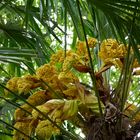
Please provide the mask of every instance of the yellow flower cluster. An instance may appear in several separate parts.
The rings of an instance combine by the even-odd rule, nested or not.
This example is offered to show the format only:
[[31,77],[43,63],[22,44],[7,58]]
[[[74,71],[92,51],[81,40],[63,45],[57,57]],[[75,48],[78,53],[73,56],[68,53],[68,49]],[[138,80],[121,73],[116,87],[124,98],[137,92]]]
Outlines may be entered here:
[[[17,83],[20,78],[21,77],[14,77],[8,81],[6,85],[7,88],[11,91],[16,93],[17,91],[18,93]],[[9,91],[7,90],[5,90],[5,94],[8,95]]]
[[57,53],[53,54],[50,59],[50,65],[55,65],[57,63],[63,63],[63,62],[65,58],[64,54],[64,50],[60,49],[62,50],[58,50]]
[[77,98],[76,99],[78,98],[78,91],[76,86],[74,85],[69,85],[71,84],[67,85],[67,89],[62,92],[67,96],[68,96],[68,100],[69,98],[69,97],[73,99]]
[[[126,57],[128,46],[126,45],[125,47],[125,45],[118,42],[116,41],[118,40],[112,39],[107,39],[105,40],[101,43],[100,50],[99,54],[98,54],[101,59],[104,63],[106,65],[114,65],[120,68],[122,68],[124,64],[124,58]],[[140,67],[140,65],[137,60],[136,58],[133,63],[133,68],[135,68]],[[132,55],[134,53],[132,49],[131,49],[130,53],[131,52]]]
[[[13,126],[23,132],[25,134],[22,134],[19,132],[15,130],[14,133],[14,135],[13,140],[19,140],[21,139],[30,140],[30,137],[29,137],[32,133],[33,131],[34,133],[35,129],[37,126],[39,122],[38,122],[39,120],[35,118],[33,118],[31,114],[28,113],[31,113],[33,110],[33,108],[27,104],[23,104],[20,108],[16,109],[14,116],[14,117],[16,121],[15,125]],[[38,91],[36,92],[27,99],[27,103],[28,101],[31,105],[36,106],[43,104],[48,100],[50,99],[49,93],[48,93],[45,91]]]
[[40,86],[40,82],[38,78],[35,76],[29,75],[25,75],[24,77],[19,79],[17,83],[18,88],[18,92],[21,93],[25,93],[25,94],[29,92],[30,90],[36,88]]
[[[89,62],[89,55],[87,50],[86,43],[81,41],[78,41],[76,48],[77,48],[76,53],[78,57],[73,59],[75,59],[75,62],[73,66],[77,71],[86,73],[90,71]],[[97,42],[98,41],[94,38],[89,38],[88,40],[88,44],[89,48],[94,48]],[[93,54],[92,57],[93,59]]]
[[39,124],[38,124],[36,129],[35,130],[37,137],[39,137],[40,140],[49,140],[50,138],[53,134],[57,135],[60,134],[60,130],[55,126],[48,120],[42,120],[44,121],[40,121]]
[[[77,49],[76,53],[82,56],[85,56],[85,53],[87,56],[87,50],[86,43],[82,41],[78,41],[77,46],[76,45]],[[93,38],[88,38],[87,42],[88,40],[88,45],[90,48],[94,48],[97,43],[97,39]]]
[[[81,84],[79,78],[75,75],[74,71],[78,70],[77,71],[82,73],[86,73],[91,71],[89,65],[89,58],[85,42],[78,41],[75,51],[70,50],[65,52],[62,50],[60,50],[51,56],[50,63],[43,65],[37,69],[35,75],[26,75],[22,77],[15,77],[8,81],[6,87],[12,91],[20,94],[22,93],[26,94],[32,90],[33,94],[28,97],[27,101],[32,105],[41,111],[45,115],[47,115],[60,127],[64,120],[71,120],[76,117],[78,110],[85,118],[89,115],[95,114],[99,114],[98,101],[92,90],[87,90],[85,86]],[[60,130],[51,122],[44,117],[44,116],[27,104],[20,105],[21,108],[16,109],[14,116],[16,121],[15,126],[18,129],[26,133],[26,129],[30,132],[26,134],[31,135],[34,127],[34,130],[39,139],[48,139],[54,134],[59,134]],[[104,42],[101,46],[100,56],[103,60],[108,61],[105,55],[106,53],[110,59],[118,58],[120,59],[124,55],[122,51],[124,47],[120,45],[119,54],[118,52],[119,58],[115,51],[117,51],[117,47],[118,43],[111,40],[107,41],[111,43]],[[96,46],[97,40],[93,38],[88,39],[88,44],[90,48],[90,51]],[[18,132],[16,130],[14,133],[14,140],[19,140],[19,137],[17,137]],[[25,139],[25,136],[28,140],[28,137],[24,135],[19,136]],[[103,103],[101,103],[101,107],[104,109]],[[109,51],[108,53],[105,51]],[[61,97],[61,99],[57,98]],[[81,123],[79,120],[79,124]]]
[[[51,120],[59,126],[61,125],[64,120],[72,118],[72,117],[77,115],[78,111],[78,107],[77,102],[76,100],[63,100],[57,99],[53,99],[46,102],[46,103],[39,106],[37,106],[37,110],[38,108],[44,115],[47,114],[51,119]],[[39,138],[40,139],[44,140],[45,139],[50,139],[50,137],[54,134],[59,134],[60,132],[59,128],[56,127],[53,123],[48,120],[45,119],[40,113],[35,110],[33,110],[32,113],[32,115],[35,120],[38,119],[40,120],[35,130],[36,133]]]
[[95,38],[88,38],[88,45],[90,48],[94,48],[97,43],[97,39]]
[[[31,105],[36,106],[40,105],[44,103],[48,100],[51,99],[50,94],[49,96],[49,92],[43,91],[38,91],[33,94],[34,95],[29,96],[28,100],[27,98],[27,103],[28,101]],[[23,104],[21,107],[21,108],[16,109],[14,116],[15,119],[18,120],[19,120],[26,117],[30,116],[29,113],[31,113],[33,109],[32,107],[27,104]]]
[[[39,87],[41,83],[40,83],[39,79],[35,76],[29,75],[24,75],[26,76],[19,78],[21,77],[15,77],[9,80],[7,83],[6,87],[10,90],[16,93],[18,92],[19,94],[23,93],[25,94],[27,93],[32,89]],[[6,96],[9,92],[10,91],[5,90]]]
[[43,80],[43,81],[48,83],[53,81],[55,75],[57,75],[57,73],[56,69],[53,65],[47,64],[44,65],[40,67],[36,70],[36,74],[38,78]]
[[16,128],[22,132],[23,132],[23,134],[15,130],[14,129],[14,133],[13,140],[18,140],[22,139],[26,140],[30,140],[30,136],[31,134],[34,130],[36,126],[36,120],[29,119],[25,119],[25,120],[19,122],[15,122],[17,123],[13,126]]
[[120,44],[116,41],[118,40],[112,39],[106,39],[108,40],[104,40],[101,44],[100,53],[99,51],[99,56],[104,63],[107,64],[113,64],[119,66],[117,67],[122,67],[121,57],[122,58],[124,58],[126,54],[127,53],[126,48],[123,44]]
[[70,83],[74,83],[79,81],[79,79],[73,74],[75,73],[73,73],[69,71],[70,72],[61,72],[58,76],[58,78],[61,82],[62,83],[66,86]]
[[[79,60],[81,59],[85,61],[88,61],[88,55],[86,45],[87,44],[83,41],[78,41],[77,45],[76,46],[76,52],[75,52],[71,50],[70,50],[66,52],[66,57],[65,54],[64,50],[61,50],[63,49],[57,51],[57,53],[52,55],[50,59],[50,65],[55,65],[57,63],[63,63],[64,61],[68,61],[66,60],[67,58],[69,62],[70,60],[73,61],[74,61],[74,64],[77,60],[74,59],[79,59]],[[94,48],[97,42],[97,39],[93,38],[89,38],[88,40],[88,44],[90,48]]]

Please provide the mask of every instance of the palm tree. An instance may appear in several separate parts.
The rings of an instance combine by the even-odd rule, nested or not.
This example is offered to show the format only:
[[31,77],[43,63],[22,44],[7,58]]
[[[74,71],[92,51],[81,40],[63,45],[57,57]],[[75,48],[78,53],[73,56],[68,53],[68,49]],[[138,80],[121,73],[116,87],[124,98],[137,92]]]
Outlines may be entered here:
[[[78,140],[86,139],[91,140],[110,139],[114,140],[121,139],[136,139],[139,128],[139,77],[135,77],[139,74],[139,66],[140,60],[139,47],[140,41],[139,37],[140,27],[139,21],[140,17],[140,2],[137,0],[100,0],[53,0],[44,1],[42,0],[29,0],[25,1],[21,0],[2,0],[0,4],[0,14],[1,18],[0,27],[0,66],[1,78],[0,89],[1,93],[0,124],[0,139],[13,139],[18,140],[22,138],[25,139],[71,139]],[[80,47],[84,48],[82,53]]]

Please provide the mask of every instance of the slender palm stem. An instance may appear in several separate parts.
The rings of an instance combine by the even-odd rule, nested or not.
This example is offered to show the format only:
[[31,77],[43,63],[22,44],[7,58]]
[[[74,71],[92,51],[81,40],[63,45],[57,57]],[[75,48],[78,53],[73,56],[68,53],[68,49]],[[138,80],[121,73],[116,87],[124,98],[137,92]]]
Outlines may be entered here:
[[91,71],[90,75],[92,80],[92,82],[96,95],[98,99],[98,103],[101,116],[103,116],[102,107],[101,108],[100,98],[98,90],[96,86],[96,78],[94,72],[94,65],[93,64],[91,55],[88,43],[85,30],[83,21],[80,9],[80,8],[79,4],[80,6],[79,0],[76,0],[79,14],[82,26],[83,30],[84,37],[86,42],[86,45],[87,49],[90,62]]

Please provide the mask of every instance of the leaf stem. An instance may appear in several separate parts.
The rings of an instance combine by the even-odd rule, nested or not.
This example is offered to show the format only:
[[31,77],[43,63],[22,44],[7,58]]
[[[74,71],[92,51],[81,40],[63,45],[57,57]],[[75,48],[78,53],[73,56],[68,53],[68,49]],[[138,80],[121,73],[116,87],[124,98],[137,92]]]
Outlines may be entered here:
[[90,62],[91,68],[91,73],[90,74],[92,81],[93,86],[98,100],[98,104],[100,112],[100,115],[103,116],[102,107],[101,106],[99,93],[96,85],[96,79],[94,71],[94,68],[91,55],[88,43],[86,35],[86,32],[84,27],[84,23],[82,17],[81,10],[80,12],[80,8],[79,4],[80,6],[79,0],[76,0],[79,14],[81,22],[81,23],[83,30],[85,40],[88,54]]

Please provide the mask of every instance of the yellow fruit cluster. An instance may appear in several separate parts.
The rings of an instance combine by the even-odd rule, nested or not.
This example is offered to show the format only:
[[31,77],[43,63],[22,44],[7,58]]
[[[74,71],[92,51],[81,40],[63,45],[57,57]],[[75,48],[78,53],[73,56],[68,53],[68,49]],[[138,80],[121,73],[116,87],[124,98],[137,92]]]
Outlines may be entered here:
[[[32,95],[28,97],[27,102],[29,102],[31,105],[36,106],[37,106],[44,103],[48,100],[50,99],[48,92],[41,90],[43,91],[38,91],[36,92]],[[15,119],[18,120],[22,119],[31,115],[28,114],[31,113],[33,109],[32,107],[27,104],[23,104],[21,107],[21,108],[16,109],[15,113],[14,114]]]
[[[23,139],[26,140],[30,140],[31,139],[31,135],[32,135],[34,131],[35,133],[35,128],[37,127],[38,121],[37,119],[27,118],[21,120],[17,122],[16,122],[14,126],[17,130],[14,130],[13,140],[19,140]],[[20,131],[17,131],[18,130]]]
[[127,49],[123,44],[119,44],[115,39],[106,39],[108,40],[104,40],[101,44],[101,48],[99,54],[99,56],[105,64],[113,64],[119,67],[123,67],[122,66],[121,58],[124,58],[127,52],[127,50],[125,49]]
[[[17,93],[21,94],[22,93],[26,94],[27,93],[32,89],[39,87],[41,83],[40,83],[39,79],[35,76],[30,75],[26,75],[23,77],[15,77],[9,80],[7,83],[6,87],[10,90],[16,93]],[[5,90],[5,91],[6,96],[9,92],[10,91]]]
[[[120,68],[122,68],[124,64],[124,58],[125,58],[127,53],[128,45],[125,46],[124,44],[118,42],[117,40],[113,39],[108,39],[104,40],[101,44],[99,54],[98,54],[101,59],[105,64],[106,65],[114,65]],[[140,67],[140,65],[137,60],[138,59],[135,59],[133,64],[133,68]],[[133,50],[131,48],[131,54],[133,54]]]
[[[77,126],[84,127],[84,121],[90,116],[99,115],[99,103],[93,89],[87,89],[86,86],[81,84],[79,77],[76,76],[75,71],[82,73],[88,73],[92,74],[89,64],[89,59],[88,52],[86,47],[86,43],[79,41],[77,44],[75,51],[71,50],[66,51],[59,50],[51,56],[49,63],[43,65],[36,70],[35,75],[26,75],[22,77],[14,77],[8,81],[6,87],[13,92],[20,94],[28,94],[31,90],[33,94],[29,96],[26,101],[30,104],[24,104],[20,106],[20,108],[16,109],[14,115],[16,122],[14,126],[15,127],[27,135],[19,134],[20,132],[14,130],[14,140],[18,140],[22,139],[28,140],[30,135],[34,133],[41,139],[48,139],[54,134],[60,134],[60,129],[56,126],[61,126],[64,120],[70,120],[75,123],[74,118],[76,118],[76,122]],[[108,39],[103,41],[100,49],[99,56],[106,65],[114,65],[122,67],[123,63],[121,59],[125,57],[127,50],[123,44],[119,44],[116,40],[112,39]],[[97,89],[101,95],[101,99],[107,94],[100,71],[96,77]],[[90,51],[94,48],[97,42],[96,38],[89,38],[88,43]],[[82,122],[78,117],[78,111],[84,119]],[[101,101],[101,107],[104,111],[104,105]],[[36,108],[42,112],[42,113],[39,112],[31,106],[37,107]],[[49,117],[54,123],[47,119],[44,115]],[[6,95],[10,93],[10,92],[6,90]]]
[[[16,121],[14,127],[25,133],[21,135],[19,131],[14,130],[14,140],[18,140],[22,138],[28,140],[30,135],[35,132],[39,139],[48,139],[54,134],[58,134],[61,132],[57,126],[61,126],[64,120],[71,120],[75,117],[78,118],[77,115],[78,111],[83,112],[82,107],[87,108],[87,110],[99,114],[99,110],[97,105],[98,103],[97,99],[94,94],[90,93],[91,92],[86,92],[86,87],[81,85],[79,79],[75,74],[73,68],[79,72],[86,73],[90,71],[89,63],[89,59],[86,47],[86,43],[79,41],[77,44],[75,51],[70,50],[66,51],[66,55],[63,50],[60,50],[51,56],[50,63],[43,65],[37,69],[35,75],[26,75],[22,77],[14,77],[8,81],[6,87],[13,92],[20,94],[28,94],[31,90],[33,94],[29,96],[27,100],[28,104],[27,103],[22,105],[17,109],[15,111],[14,117]],[[88,41],[89,46],[92,50],[97,42],[96,38],[90,38]],[[32,108],[30,105],[34,106],[45,115],[40,114],[37,110]],[[48,116],[54,123],[45,118],[44,115]],[[10,92],[6,90],[5,92],[7,96]],[[89,103],[87,101],[91,99],[94,99]],[[56,99],[60,97],[62,99]]]
[[35,130],[37,137],[39,137],[40,140],[49,140],[52,135],[55,134],[60,134],[60,130],[55,126],[48,120],[42,120],[44,121],[40,121],[39,124],[38,124],[36,129]]

